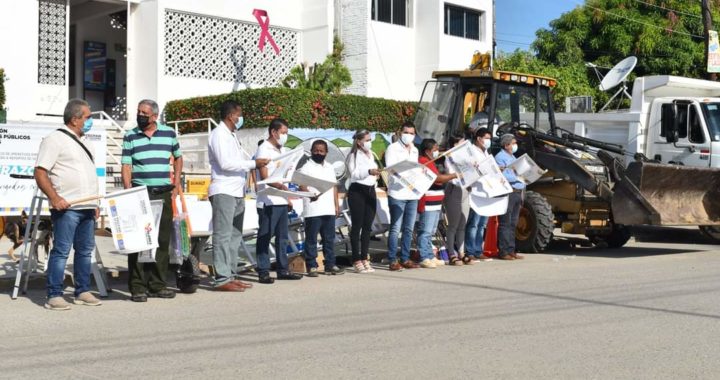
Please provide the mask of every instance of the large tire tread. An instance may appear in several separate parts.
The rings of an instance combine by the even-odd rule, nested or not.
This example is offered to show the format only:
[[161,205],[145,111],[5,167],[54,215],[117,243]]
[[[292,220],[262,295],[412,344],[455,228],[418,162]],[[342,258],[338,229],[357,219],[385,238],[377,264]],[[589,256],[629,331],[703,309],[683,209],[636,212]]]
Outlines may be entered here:
[[522,208],[529,211],[529,221],[535,223],[530,228],[530,237],[526,240],[516,240],[516,247],[519,252],[528,253],[537,253],[545,251],[552,240],[554,228],[554,216],[551,206],[542,195],[533,191],[526,191]]

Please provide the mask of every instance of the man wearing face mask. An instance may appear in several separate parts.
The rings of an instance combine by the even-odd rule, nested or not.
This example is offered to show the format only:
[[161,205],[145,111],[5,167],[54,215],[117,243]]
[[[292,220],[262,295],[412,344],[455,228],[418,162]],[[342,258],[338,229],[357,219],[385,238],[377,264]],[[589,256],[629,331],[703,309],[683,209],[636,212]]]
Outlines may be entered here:
[[[390,230],[388,240],[388,255],[389,267],[390,271],[419,268],[418,264],[410,260],[410,252],[412,237],[417,211],[419,197],[411,198],[403,192],[404,185],[391,175],[388,185],[388,203],[390,214]],[[385,162],[387,167],[403,161],[418,162],[419,153],[414,144],[416,132],[414,124],[406,121],[400,128],[400,139],[388,146],[385,155]],[[400,261],[397,260],[397,249],[399,236],[402,231],[402,239],[400,257]]]
[[[472,264],[472,260],[491,260],[483,254],[484,233],[489,216],[479,215],[470,207],[466,228],[465,241],[465,247],[466,253],[462,260],[466,264]],[[490,150],[491,144],[491,132],[486,128],[478,128],[472,137],[472,141],[474,141],[474,145],[478,150],[478,155],[481,160],[491,156]],[[470,196],[479,197],[477,203],[481,203],[485,200],[491,198],[487,198],[480,182],[476,182],[472,187]]]
[[265,159],[251,160],[241,147],[235,135],[235,131],[241,129],[243,122],[242,109],[237,102],[231,100],[223,103],[220,108],[221,123],[210,134],[208,144],[208,153],[211,170],[211,183],[208,190],[209,199],[212,204],[214,285],[214,290],[242,292],[253,285],[236,280],[238,255],[242,243],[244,211],[245,181],[248,171],[266,166],[269,160]]
[[102,303],[90,293],[91,256],[95,248],[94,236],[97,201],[92,201],[70,204],[75,199],[86,198],[96,195],[98,190],[98,180],[91,147],[85,143],[84,136],[92,127],[91,113],[88,103],[80,99],[72,99],[67,103],[63,115],[65,126],[44,138],[40,146],[34,173],[37,185],[48,198],[53,229],[53,247],[49,254],[47,269],[47,300],[45,307],[51,310],[69,310],[71,305],[63,299],[63,288],[64,272],[70,249],[74,247],[74,278],[75,284],[74,303],[79,305],[96,306]]
[[[167,288],[165,280],[169,262],[169,247],[172,225],[172,201],[181,185],[182,157],[174,129],[158,122],[159,108],[155,101],[146,99],[139,102],[137,110],[137,127],[127,132],[123,139],[122,164],[122,180],[125,189],[137,186],[147,186],[150,200],[163,200],[163,206],[158,236],[158,244],[154,263],[138,263],[138,253],[128,254],[129,288],[132,302],[147,302],[147,297],[166,298],[175,298],[175,292]],[[171,180],[171,170],[174,174],[174,184]],[[169,165],[171,158],[174,158],[173,165]]]
[[[339,275],[345,272],[336,265],[334,250],[335,232],[335,221],[340,212],[337,188],[335,187],[313,198],[304,198],[303,212],[305,232],[304,254],[306,262],[308,277],[318,277],[317,250],[317,236],[319,232],[322,239],[322,247],[325,260],[324,265],[326,275]],[[298,171],[311,177],[332,182],[336,182],[335,172],[333,166],[325,161],[328,151],[327,143],[323,140],[315,140],[311,147],[311,159]],[[314,187],[301,186],[300,191],[318,192]]]
[[518,149],[517,142],[514,135],[510,134],[505,134],[500,139],[500,144],[502,149],[495,157],[496,162],[506,178],[513,188],[513,192],[509,194],[507,212],[503,215],[499,216],[498,239],[499,259],[504,260],[508,260],[523,259],[524,257],[515,253],[515,233],[520,211],[522,206],[525,184],[517,176],[513,169],[507,167],[517,159],[513,155]]
[[[275,245],[277,278],[283,280],[298,280],[302,278],[301,274],[293,273],[289,271],[286,249],[288,236],[288,209],[293,206],[290,201],[284,197],[267,195],[258,195],[256,206],[259,217],[258,221],[259,225],[256,244],[257,268],[260,284],[272,284],[275,280],[269,275],[270,268],[269,247],[271,239],[275,235]],[[288,123],[284,119],[276,118],[270,122],[268,129],[268,138],[258,148],[255,158],[272,160],[286,152],[284,146],[288,138]],[[269,165],[258,169],[258,177],[260,181],[269,177],[277,167],[274,165]],[[258,192],[269,186],[288,191],[287,185],[281,183],[258,184]]]

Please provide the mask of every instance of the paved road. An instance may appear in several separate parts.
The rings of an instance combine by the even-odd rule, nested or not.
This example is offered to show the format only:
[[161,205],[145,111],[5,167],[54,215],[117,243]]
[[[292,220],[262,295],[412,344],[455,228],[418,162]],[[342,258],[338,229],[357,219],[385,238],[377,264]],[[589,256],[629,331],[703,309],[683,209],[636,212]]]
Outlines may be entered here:
[[0,378],[274,378],[352,378],[439,379],[454,378],[601,379],[720,378],[720,246],[634,241],[621,250],[556,248],[554,253],[529,255],[525,261],[479,263],[470,267],[450,267],[392,273],[381,269],[372,274],[351,274],[258,286],[242,294],[215,293],[202,288],[197,294],[139,304],[127,301],[124,284],[112,284],[118,288],[100,308],[76,307],[68,312],[53,312],[42,309],[43,290],[35,290],[15,301],[0,297],[0,311],[4,322],[0,327]]

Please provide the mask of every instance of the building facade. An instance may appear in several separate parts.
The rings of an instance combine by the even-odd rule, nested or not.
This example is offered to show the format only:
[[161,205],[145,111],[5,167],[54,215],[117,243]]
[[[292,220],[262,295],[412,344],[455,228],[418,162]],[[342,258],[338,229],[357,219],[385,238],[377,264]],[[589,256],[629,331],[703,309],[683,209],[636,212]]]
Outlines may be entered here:
[[[303,62],[320,62],[331,52],[333,37],[337,34],[345,45],[345,62],[352,74],[353,84],[345,92],[359,95],[407,100],[418,100],[424,84],[433,70],[462,68],[468,65],[474,51],[491,51],[493,46],[493,0],[263,0],[245,1],[223,0],[17,0],[0,2],[0,67],[5,68],[8,120],[57,120],[68,98],[86,98],[94,110],[103,110],[120,121],[134,115],[133,106],[143,98],[157,99],[161,106],[173,99],[224,93],[249,88],[277,86],[293,67]],[[279,54],[267,40],[262,52],[258,46],[263,29],[254,12],[255,8],[266,11],[269,19],[268,31],[279,49]]]

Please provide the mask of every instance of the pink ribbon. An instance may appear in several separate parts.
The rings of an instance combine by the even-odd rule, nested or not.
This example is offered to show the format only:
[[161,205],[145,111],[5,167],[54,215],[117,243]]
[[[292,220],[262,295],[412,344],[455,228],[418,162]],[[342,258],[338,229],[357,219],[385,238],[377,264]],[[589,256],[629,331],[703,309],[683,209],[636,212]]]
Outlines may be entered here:
[[[265,42],[268,40],[274,49],[276,54],[279,56],[280,50],[273,38],[269,32],[269,17],[266,11],[258,9],[254,9],[253,14],[257,20],[261,28],[261,32],[258,46],[260,51],[264,51]],[[266,18],[263,20],[263,16]]]

